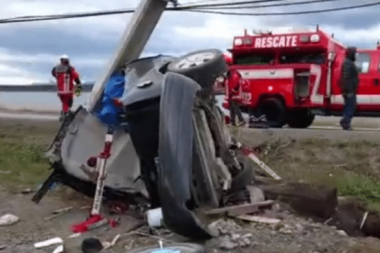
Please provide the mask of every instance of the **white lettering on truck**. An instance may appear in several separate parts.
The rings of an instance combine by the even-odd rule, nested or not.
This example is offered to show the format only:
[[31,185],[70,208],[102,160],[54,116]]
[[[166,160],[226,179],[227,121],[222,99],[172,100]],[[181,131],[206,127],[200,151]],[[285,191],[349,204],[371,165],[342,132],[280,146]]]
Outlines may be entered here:
[[297,45],[297,36],[276,36],[272,37],[267,37],[259,38],[255,38],[255,45],[254,43],[255,48],[269,48],[288,47],[296,47]]

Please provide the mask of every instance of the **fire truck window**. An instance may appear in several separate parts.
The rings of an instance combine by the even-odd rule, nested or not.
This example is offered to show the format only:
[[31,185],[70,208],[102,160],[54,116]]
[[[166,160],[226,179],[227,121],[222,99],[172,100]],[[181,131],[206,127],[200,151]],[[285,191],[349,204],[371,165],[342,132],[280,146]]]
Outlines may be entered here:
[[240,65],[264,65],[268,64],[275,59],[275,57],[270,55],[245,55],[243,56],[235,56],[235,64]]
[[355,63],[357,67],[359,73],[368,73],[369,69],[370,62],[370,58],[369,54],[365,53],[358,53],[356,57],[356,61]]
[[323,54],[296,54],[284,55],[280,58],[281,60],[279,61],[283,64],[300,63],[306,63],[323,64],[327,61],[326,60],[325,54],[321,53]]

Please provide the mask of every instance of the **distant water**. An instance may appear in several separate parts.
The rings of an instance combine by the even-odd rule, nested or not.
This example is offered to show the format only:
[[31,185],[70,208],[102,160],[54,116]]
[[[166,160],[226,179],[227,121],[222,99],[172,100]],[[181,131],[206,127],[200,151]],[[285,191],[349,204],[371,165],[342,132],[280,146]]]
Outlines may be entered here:
[[[3,108],[15,110],[30,110],[52,112],[59,112],[61,109],[61,104],[59,99],[56,93],[52,92],[0,92],[0,108]],[[88,92],[84,92],[78,97],[74,99],[73,109],[80,105],[85,103],[90,93]]]
[[[4,92],[0,92],[0,108],[4,108],[14,110],[27,110],[49,112],[60,112],[61,108],[61,104],[59,99],[56,93],[52,92],[6,92],[2,91]],[[91,92],[83,92],[80,97],[74,98],[73,110],[78,106],[85,104]],[[224,98],[223,96],[218,96],[217,98],[219,106],[221,106]]]

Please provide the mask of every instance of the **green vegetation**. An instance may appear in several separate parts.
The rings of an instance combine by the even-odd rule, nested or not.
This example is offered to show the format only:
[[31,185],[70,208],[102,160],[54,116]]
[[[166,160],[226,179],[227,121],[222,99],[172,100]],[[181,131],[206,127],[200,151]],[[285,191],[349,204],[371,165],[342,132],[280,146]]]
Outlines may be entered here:
[[[321,139],[311,138],[299,140],[274,139],[260,145],[265,151],[266,149],[268,154],[260,155],[260,158],[283,178],[287,180],[331,185],[337,187],[339,196],[353,196],[358,197],[366,202],[369,208],[379,210],[380,212],[380,157],[378,152],[379,144],[374,142],[364,141],[335,141],[331,139]],[[250,144],[247,138],[240,137],[241,141]]]
[[0,184],[10,190],[13,190],[24,187],[30,187],[34,188],[46,178],[50,172],[48,170],[49,163],[44,157],[44,152],[49,142],[54,135],[57,128],[56,124],[48,123],[39,123],[21,124],[7,121],[7,122],[0,122]]
[[8,186],[17,187],[18,185],[27,186],[32,186],[46,177],[48,165],[47,160],[43,158],[43,146],[35,143],[18,143],[10,141],[4,141],[0,140],[0,170],[2,171],[1,178],[1,184]]

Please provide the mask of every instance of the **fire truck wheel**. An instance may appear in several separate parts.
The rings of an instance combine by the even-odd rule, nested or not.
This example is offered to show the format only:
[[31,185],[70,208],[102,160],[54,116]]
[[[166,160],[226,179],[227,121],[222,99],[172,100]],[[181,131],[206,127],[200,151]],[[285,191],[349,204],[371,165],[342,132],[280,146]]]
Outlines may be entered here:
[[279,99],[275,98],[266,98],[261,104],[259,111],[263,112],[265,115],[267,119],[269,127],[274,128],[282,128],[286,123],[286,110],[285,106]]
[[310,112],[310,110],[306,109],[304,110],[298,110],[289,112],[288,118],[287,121],[288,126],[292,128],[308,128],[313,122],[315,118],[315,115]]
[[173,72],[184,75],[194,80],[203,88],[212,88],[215,82],[216,78],[224,74],[227,70],[227,66],[223,56],[223,52],[217,49],[207,49],[193,52],[180,57],[172,62],[168,66],[168,71]]

